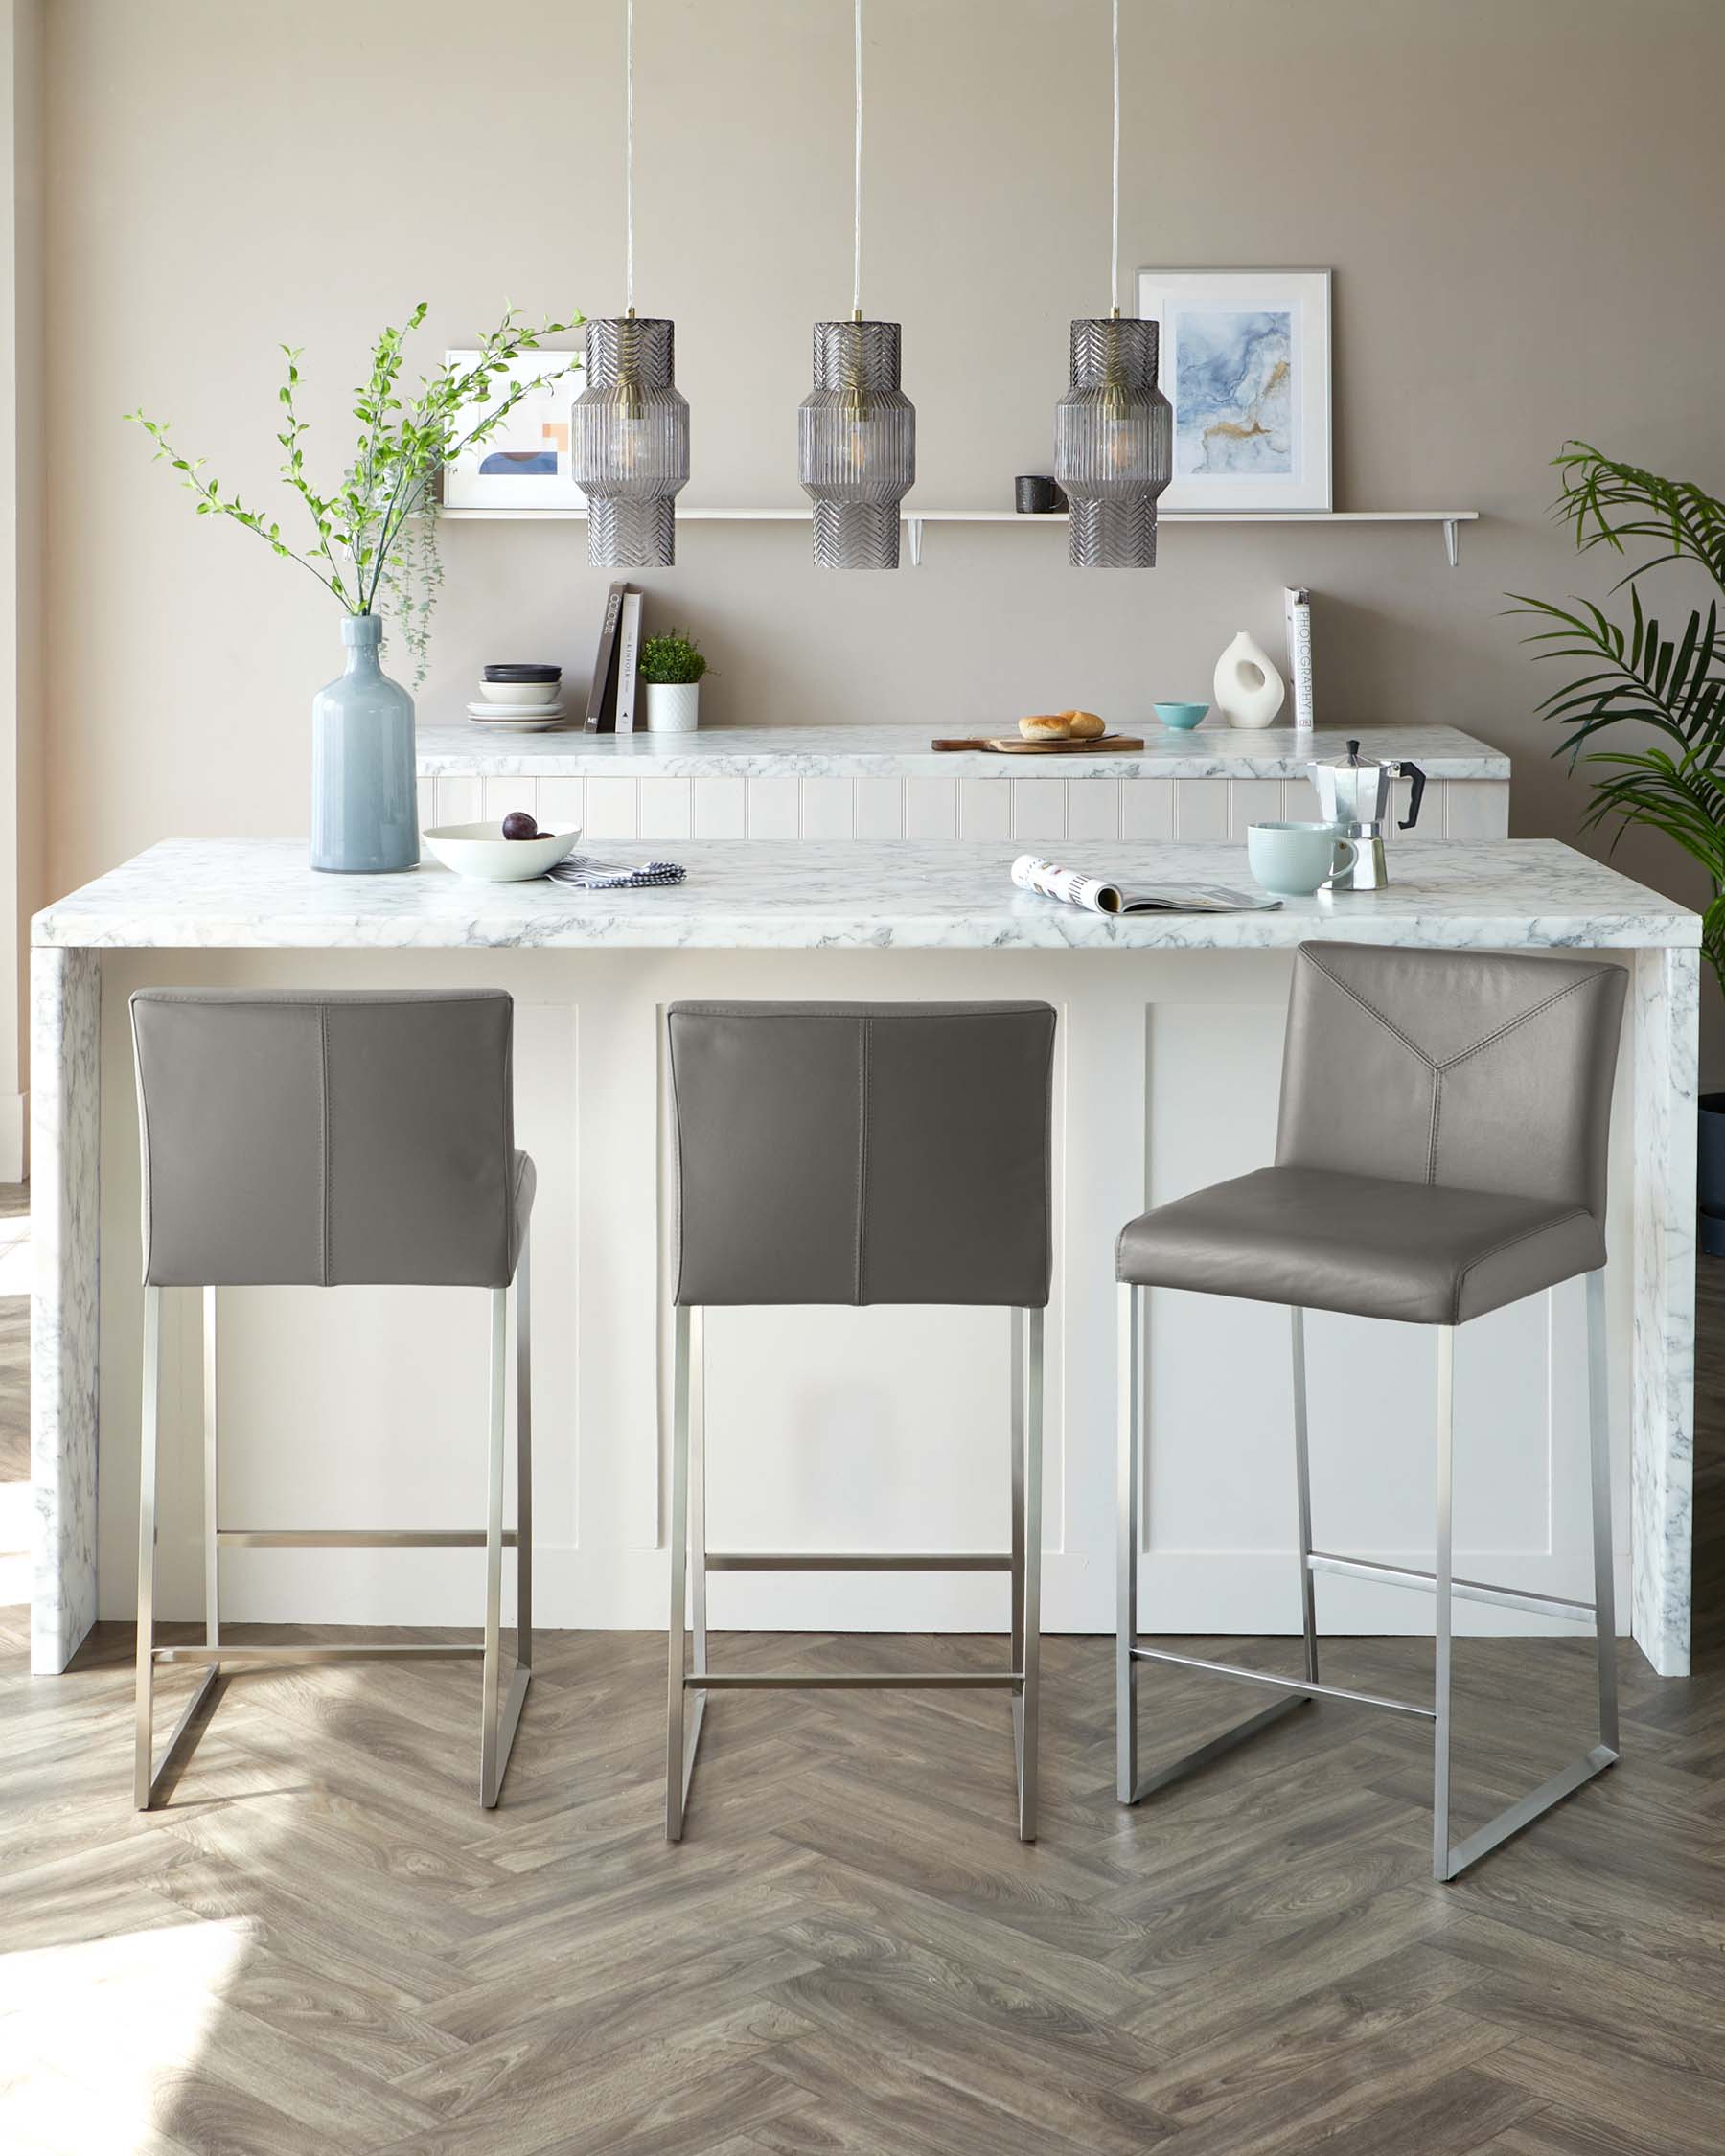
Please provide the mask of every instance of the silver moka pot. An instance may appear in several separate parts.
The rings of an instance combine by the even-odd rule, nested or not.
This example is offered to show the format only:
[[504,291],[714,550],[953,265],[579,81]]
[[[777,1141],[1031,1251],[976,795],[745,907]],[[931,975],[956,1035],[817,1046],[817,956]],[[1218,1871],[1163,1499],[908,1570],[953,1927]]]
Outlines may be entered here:
[[1388,885],[1384,835],[1392,808],[1392,781],[1400,776],[1412,780],[1409,814],[1396,828],[1410,830],[1416,824],[1426,781],[1424,770],[1411,762],[1383,762],[1360,756],[1360,741],[1349,740],[1346,758],[1315,761],[1308,767],[1326,821],[1342,824],[1357,848],[1354,867],[1329,886],[1336,890],[1376,890]]

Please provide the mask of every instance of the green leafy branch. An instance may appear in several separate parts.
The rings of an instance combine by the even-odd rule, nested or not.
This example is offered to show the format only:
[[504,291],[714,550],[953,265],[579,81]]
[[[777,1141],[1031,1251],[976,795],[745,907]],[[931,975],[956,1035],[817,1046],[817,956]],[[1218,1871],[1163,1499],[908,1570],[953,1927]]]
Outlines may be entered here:
[[[287,378],[279,391],[281,479],[304,508],[312,535],[298,546],[283,535],[280,524],[205,473],[205,460],[182,453],[166,424],[138,411],[126,415],[150,436],[157,461],[167,461],[196,498],[197,515],[225,516],[263,539],[277,555],[302,565],[350,614],[371,614],[386,585],[400,593],[410,575],[417,575],[420,597],[406,629],[424,673],[424,638],[441,577],[430,532],[438,470],[493,436],[523,398],[582,365],[574,354],[547,354],[545,370],[528,379],[507,381],[514,362],[550,336],[582,325],[583,315],[530,326],[510,307],[497,327],[483,336],[475,360],[421,377],[416,395],[402,394],[405,338],[422,326],[428,309],[422,301],[402,326],[384,328],[373,347],[366,378],[356,391],[352,411],[361,429],[354,457],[334,488],[324,493],[309,473],[303,444],[310,427],[298,412],[301,350],[284,345]],[[416,519],[423,519],[416,547],[408,536]]]
[[[1514,594],[1515,609],[1548,624],[1526,638],[1539,658],[1566,660],[1587,669],[1541,701],[1538,711],[1562,728],[1564,738],[1554,752],[1600,772],[1581,828],[1610,830],[1612,849],[1633,825],[1658,830],[1698,862],[1710,880],[1711,898],[1703,913],[1703,950],[1725,990],[1725,644],[1721,641],[1718,599],[1691,612],[1682,631],[1670,636],[1643,606],[1637,581],[1649,569],[1674,560],[1693,561],[1706,568],[1725,597],[1725,505],[1695,488],[1608,459],[1588,445],[1571,442],[1556,460],[1564,484],[1553,514],[1570,524],[1579,552],[1604,543],[1621,553],[1625,539],[1652,539],[1665,550],[1630,567],[1615,588],[1628,588],[1631,619],[1625,627],[1590,601],[1554,602]],[[1625,724],[1652,733],[1653,743],[1627,748],[1588,746],[1602,730]]]
[[[1562,491],[1552,514],[1572,526],[1578,552],[1605,545],[1622,554],[1625,539],[1648,539],[1664,544],[1666,551],[1629,568],[1622,582],[1629,583],[1671,559],[1692,559],[1706,567],[1715,583],[1725,589],[1725,505],[1693,484],[1663,478],[1641,468],[1610,459],[1590,445],[1571,440],[1552,462],[1562,473]],[[1631,514],[1622,517],[1611,513],[1627,509]]]

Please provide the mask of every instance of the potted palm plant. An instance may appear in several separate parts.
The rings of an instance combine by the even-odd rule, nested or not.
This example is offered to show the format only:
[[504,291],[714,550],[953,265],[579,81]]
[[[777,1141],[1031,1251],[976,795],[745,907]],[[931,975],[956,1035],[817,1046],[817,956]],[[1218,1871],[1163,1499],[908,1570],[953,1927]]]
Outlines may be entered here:
[[[1545,700],[1539,710],[1565,732],[1557,752],[1597,770],[1595,793],[1582,828],[1610,827],[1614,843],[1634,824],[1660,831],[1702,865],[1711,893],[1702,917],[1702,951],[1719,985],[1725,990],[1725,646],[1719,635],[1719,597],[1690,611],[1680,632],[1670,636],[1643,606],[1639,582],[1650,571],[1671,562],[1698,566],[1725,597],[1725,504],[1691,483],[1664,478],[1572,440],[1556,460],[1563,487],[1553,513],[1570,524],[1578,552],[1605,546],[1622,555],[1627,541],[1649,541],[1656,551],[1627,568],[1615,589],[1628,592],[1630,618],[1626,626],[1586,600],[1566,607],[1516,594],[1517,608],[1548,623],[1526,641],[1539,647],[1538,656],[1580,663],[1586,670]],[[1700,1245],[1709,1254],[1725,1255],[1725,1092],[1711,1092],[1699,1100]]]
[[312,485],[301,445],[309,425],[298,416],[299,351],[285,346],[287,379],[279,394],[281,477],[308,514],[311,536],[296,547],[272,519],[204,475],[202,461],[179,453],[165,423],[130,413],[196,498],[197,515],[223,516],[261,537],[275,554],[307,569],[342,608],[346,670],[312,700],[311,867],[339,873],[384,872],[413,867],[419,859],[413,698],[380,671],[380,595],[392,595],[423,677],[425,642],[438,582],[434,548],[435,483],[442,466],[492,435],[522,397],[582,363],[574,354],[547,354],[541,375],[511,384],[510,362],[584,319],[529,326],[511,308],[467,364],[447,362],[408,393],[402,385],[404,339],[426,316],[422,302],[403,326],[384,329],[374,346],[367,378],[355,393],[353,412],[361,429],[353,461],[329,493]]

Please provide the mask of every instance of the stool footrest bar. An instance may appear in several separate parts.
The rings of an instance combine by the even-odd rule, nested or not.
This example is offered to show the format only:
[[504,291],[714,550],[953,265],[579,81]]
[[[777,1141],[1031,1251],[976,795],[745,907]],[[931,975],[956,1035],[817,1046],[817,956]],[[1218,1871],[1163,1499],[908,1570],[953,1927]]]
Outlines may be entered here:
[[1443,1879],[1451,1880],[1494,1847],[1511,1837],[1619,1760],[1619,1753],[1609,1746],[1599,1745],[1557,1773],[1526,1797],[1508,1806],[1472,1835],[1448,1848]]
[[[484,1548],[486,1541],[485,1529],[266,1529],[218,1528],[216,1538],[218,1547],[334,1548]],[[517,1529],[504,1528],[501,1538],[503,1548],[518,1547]]]
[[719,1552],[707,1551],[704,1560],[706,1571],[1011,1571],[1013,1561],[1010,1553],[968,1552]]
[[247,1662],[311,1663],[340,1660],[441,1657],[478,1658],[485,1652],[482,1644],[386,1643],[332,1643],[298,1645],[244,1644],[230,1641],[220,1645],[157,1645],[150,1650],[155,1661],[222,1665]]
[[1428,1720],[1436,1720],[1435,1709],[1391,1697],[1243,1668],[1239,1666],[1135,1645],[1130,1649],[1133,1659],[1172,1664],[1313,1697],[1331,1698],[1350,1703],[1375,1707]]
[[683,1679],[684,1690],[803,1688],[903,1688],[925,1689],[951,1688],[1017,1688],[1023,1685],[1023,1672],[957,1673],[934,1672],[872,1672],[839,1674],[810,1674],[784,1672],[753,1674],[713,1673],[687,1673]]
[[[1455,1597],[1589,1624],[1595,1622],[1595,1604],[1457,1577],[1450,1584]],[[1380,1583],[1436,1593],[1436,1578],[1434,1573],[1313,1550],[1305,1560],[1311,1571],[1374,1580]]]

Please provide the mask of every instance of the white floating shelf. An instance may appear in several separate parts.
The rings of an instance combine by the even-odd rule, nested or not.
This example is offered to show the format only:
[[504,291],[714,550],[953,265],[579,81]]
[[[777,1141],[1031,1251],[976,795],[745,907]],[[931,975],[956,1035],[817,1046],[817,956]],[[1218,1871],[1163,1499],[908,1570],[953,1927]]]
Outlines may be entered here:
[[[1160,523],[1201,525],[1307,525],[1404,523],[1438,524],[1443,528],[1449,564],[1458,565],[1460,524],[1478,520],[1480,512],[1468,510],[1390,510],[1354,512],[1165,511],[1159,516]],[[1069,520],[1065,513],[1027,513],[992,509],[905,509],[902,519],[908,528],[912,565],[920,565],[923,526],[927,523],[986,523],[1026,525],[1063,525]],[[586,521],[586,509],[533,509],[510,507],[440,507],[439,520]],[[810,523],[812,512],[807,508],[731,509],[679,506],[678,521]]]

